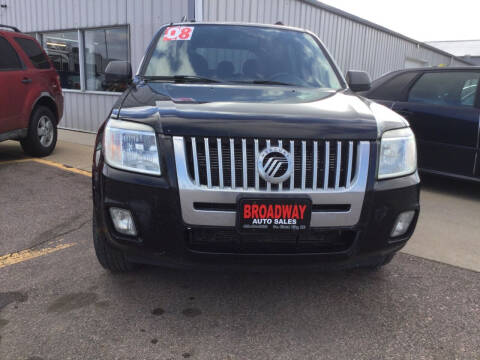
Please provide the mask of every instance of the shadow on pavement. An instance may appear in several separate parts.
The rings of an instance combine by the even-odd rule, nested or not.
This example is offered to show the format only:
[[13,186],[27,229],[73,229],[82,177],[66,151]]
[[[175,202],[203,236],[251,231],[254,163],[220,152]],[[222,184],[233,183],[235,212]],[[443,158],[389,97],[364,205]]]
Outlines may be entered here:
[[422,190],[428,190],[430,191],[448,195],[453,195],[469,199],[475,199],[480,200],[480,182],[469,181],[428,174],[421,174]]
[[3,142],[0,142],[0,162],[3,161],[14,160],[18,159],[27,158],[27,157],[24,153],[21,147],[20,142],[16,141],[7,141]]

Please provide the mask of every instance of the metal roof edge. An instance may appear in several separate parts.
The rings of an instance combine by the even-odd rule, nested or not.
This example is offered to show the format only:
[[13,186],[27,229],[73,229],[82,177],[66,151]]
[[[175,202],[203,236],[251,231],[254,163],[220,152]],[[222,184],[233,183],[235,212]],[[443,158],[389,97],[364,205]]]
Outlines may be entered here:
[[425,43],[414,39],[394,31],[365,19],[321,2],[317,0],[300,0],[303,2],[337,15],[373,28],[378,30],[389,34],[407,41],[438,53],[452,58],[468,65],[473,65],[473,64],[452,54]]
[[428,44],[431,43],[443,43],[447,42],[449,43],[466,42],[480,42],[480,39],[472,39],[468,40],[438,40],[426,41],[424,42]]

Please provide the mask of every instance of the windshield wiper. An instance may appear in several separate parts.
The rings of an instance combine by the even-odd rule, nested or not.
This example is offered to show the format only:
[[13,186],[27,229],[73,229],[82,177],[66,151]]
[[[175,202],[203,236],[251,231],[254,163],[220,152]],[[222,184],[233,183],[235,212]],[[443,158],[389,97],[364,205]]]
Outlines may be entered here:
[[232,81],[235,83],[252,84],[269,85],[273,85],[292,86],[299,86],[295,84],[269,80],[259,80],[243,81],[237,80],[239,81]]
[[193,75],[175,75],[171,76],[141,76],[142,80],[147,81],[164,81],[185,82],[192,82],[215,83],[220,83],[220,81],[214,79]]

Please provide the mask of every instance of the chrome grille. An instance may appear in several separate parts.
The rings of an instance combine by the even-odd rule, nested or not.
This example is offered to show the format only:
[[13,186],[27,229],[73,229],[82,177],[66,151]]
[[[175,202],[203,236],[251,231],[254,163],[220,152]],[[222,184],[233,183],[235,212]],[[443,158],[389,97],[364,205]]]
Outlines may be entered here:
[[[332,191],[349,189],[356,176],[356,168],[358,153],[359,141],[349,140],[339,141],[276,139],[191,137],[184,137],[188,174],[195,185],[210,188],[246,190],[251,189],[266,191]],[[278,184],[269,183],[260,176],[256,163],[259,152],[269,146],[279,146],[289,151],[293,158],[294,171],[290,177],[282,183]]]
[[[277,139],[222,138],[208,137],[208,142],[202,137],[189,137],[173,136],[173,142],[180,202],[183,220],[186,224],[203,226],[232,227],[236,225],[236,205],[239,195],[247,192],[252,195],[257,194],[286,194],[304,195],[308,194],[312,201],[311,227],[348,227],[358,223],[362,210],[370,163],[370,141],[342,141],[339,145],[336,141]],[[267,184],[260,175],[254,160],[266,145],[268,140],[273,147],[279,144],[289,150],[292,143],[292,151],[295,157],[293,175],[282,184]],[[333,206],[344,210],[336,211],[330,210]]]

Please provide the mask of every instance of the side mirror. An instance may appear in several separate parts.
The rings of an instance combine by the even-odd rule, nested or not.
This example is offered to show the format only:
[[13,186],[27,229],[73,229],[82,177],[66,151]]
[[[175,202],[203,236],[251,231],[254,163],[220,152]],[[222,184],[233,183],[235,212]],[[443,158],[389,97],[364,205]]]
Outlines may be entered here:
[[346,80],[351,90],[355,92],[366,91],[370,89],[371,87],[371,82],[369,74],[366,72],[349,70],[346,75]]
[[110,61],[106,67],[104,73],[105,75],[104,80],[102,83],[104,90],[117,91],[123,91],[126,87],[132,80],[132,70],[130,62],[126,61]]

